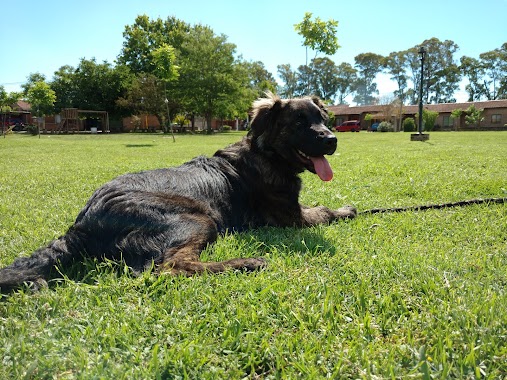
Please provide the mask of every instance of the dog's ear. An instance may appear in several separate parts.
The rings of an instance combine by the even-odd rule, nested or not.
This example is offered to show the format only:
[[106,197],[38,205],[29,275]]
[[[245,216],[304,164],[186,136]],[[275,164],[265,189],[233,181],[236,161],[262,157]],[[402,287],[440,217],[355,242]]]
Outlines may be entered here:
[[312,99],[313,102],[322,110],[327,113],[327,110],[325,105],[319,97],[315,96],[313,96]]
[[282,100],[277,96],[270,93],[266,93],[268,97],[256,100],[253,104],[252,118],[251,125],[251,134],[254,139],[261,135],[275,123],[277,118],[278,114],[282,107]]
[[320,109],[322,115],[325,120],[326,124],[329,117],[329,114],[326,106],[322,100],[318,97],[313,95],[312,100]]

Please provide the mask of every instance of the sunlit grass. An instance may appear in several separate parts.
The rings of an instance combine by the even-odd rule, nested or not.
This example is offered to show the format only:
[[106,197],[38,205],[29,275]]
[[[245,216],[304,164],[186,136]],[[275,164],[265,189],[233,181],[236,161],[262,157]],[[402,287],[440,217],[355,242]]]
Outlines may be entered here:
[[[205,260],[221,260],[235,257],[264,256],[269,268],[255,274],[230,273],[189,278],[157,277],[147,274],[134,279],[120,265],[87,263],[90,274],[80,281],[63,281],[37,293],[19,291],[0,302],[0,378],[125,378],[306,378],[507,378],[507,205],[495,204],[421,212],[361,216],[355,220],[306,229],[272,228],[225,236],[202,254]],[[176,136],[176,144],[166,135],[54,136],[10,136],[0,140],[0,264],[5,265],[65,232],[92,192],[107,180],[123,173],[179,164],[199,154],[208,154],[242,137],[238,132],[211,136]],[[310,173],[304,173],[303,204],[337,207],[350,203],[361,209],[436,203],[474,198],[507,196],[507,133],[432,133],[428,143],[410,142],[408,133],[340,133],[338,152],[329,159],[336,175],[332,182],[324,183]]]

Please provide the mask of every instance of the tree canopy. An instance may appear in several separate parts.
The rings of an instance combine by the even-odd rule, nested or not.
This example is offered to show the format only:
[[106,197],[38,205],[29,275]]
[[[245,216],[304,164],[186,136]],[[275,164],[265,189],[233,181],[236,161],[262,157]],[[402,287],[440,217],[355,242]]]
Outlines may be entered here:
[[315,51],[316,53],[321,52],[328,55],[334,55],[339,48],[338,39],[336,35],[338,25],[338,21],[331,19],[327,21],[324,21],[317,17],[312,21],[312,13],[306,12],[302,21],[294,25],[295,31],[303,37],[303,41],[302,45]]

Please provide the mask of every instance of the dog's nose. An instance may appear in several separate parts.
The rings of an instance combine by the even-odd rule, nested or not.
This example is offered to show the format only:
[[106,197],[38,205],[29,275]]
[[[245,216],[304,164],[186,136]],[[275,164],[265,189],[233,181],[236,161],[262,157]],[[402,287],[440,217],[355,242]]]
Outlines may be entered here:
[[328,154],[332,154],[336,150],[337,144],[337,139],[335,135],[331,132],[330,131],[326,133],[327,132],[323,131],[319,133],[319,137],[322,143],[326,149],[326,153]]

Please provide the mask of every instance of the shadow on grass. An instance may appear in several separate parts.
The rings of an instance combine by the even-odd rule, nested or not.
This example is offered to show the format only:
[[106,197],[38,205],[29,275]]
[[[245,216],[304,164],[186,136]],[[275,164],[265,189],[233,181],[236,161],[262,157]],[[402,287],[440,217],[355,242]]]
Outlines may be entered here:
[[255,245],[260,252],[271,253],[276,252],[282,255],[301,256],[311,257],[320,255],[324,253],[333,256],[336,252],[336,246],[324,237],[324,232],[320,225],[313,228],[277,227],[265,227],[236,234],[235,238],[240,245]]
[[126,144],[125,146],[128,148],[140,148],[149,147],[153,147],[156,145],[154,144]]

